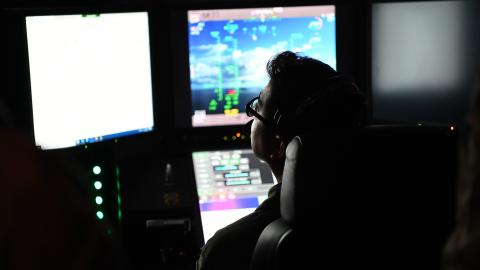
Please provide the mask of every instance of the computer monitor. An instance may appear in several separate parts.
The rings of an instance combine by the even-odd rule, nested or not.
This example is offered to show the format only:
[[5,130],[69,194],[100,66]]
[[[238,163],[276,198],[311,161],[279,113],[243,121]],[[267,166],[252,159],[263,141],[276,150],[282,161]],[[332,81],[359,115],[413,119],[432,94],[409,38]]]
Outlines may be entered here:
[[192,153],[195,176],[204,238],[205,242],[213,236],[216,231],[253,212],[267,197],[268,190],[277,182],[267,164],[262,162],[256,157],[251,149],[234,150],[202,151]]
[[148,16],[146,12],[121,13],[26,16],[28,56],[33,117],[34,133],[36,144],[42,149],[51,149],[68,147],[96,142],[143,132],[151,131],[154,127]]
[[474,3],[467,1],[417,1],[413,2],[372,3],[371,75],[372,103],[373,121],[414,122],[421,122],[445,124],[462,123],[469,108],[469,101],[473,84],[473,74],[478,56],[478,9],[474,9]]
[[245,105],[249,100],[258,95],[262,88],[268,83],[268,79],[265,68],[268,61],[273,55],[282,51],[289,50],[300,53],[321,60],[336,70],[336,51],[335,6],[331,5],[311,6],[231,9],[203,10],[188,10],[189,61],[190,69],[190,82],[192,105],[192,127],[232,125],[246,124]]

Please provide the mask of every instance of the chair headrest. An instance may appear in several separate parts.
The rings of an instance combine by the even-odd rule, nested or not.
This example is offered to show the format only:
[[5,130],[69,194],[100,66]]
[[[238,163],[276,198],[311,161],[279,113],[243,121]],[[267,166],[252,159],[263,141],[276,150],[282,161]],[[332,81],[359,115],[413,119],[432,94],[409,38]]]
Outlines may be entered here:
[[282,182],[281,201],[280,208],[282,216],[289,225],[293,225],[302,220],[307,220],[313,211],[317,213],[322,208],[321,211],[328,211],[328,208],[318,207],[320,205],[326,205],[331,199],[329,192],[326,192],[332,189],[328,187],[331,183],[324,179],[333,179],[340,165],[340,161],[346,150],[350,144],[352,131],[343,130],[340,132],[334,132],[330,131],[321,136],[309,135],[298,136],[294,137],[288,145],[286,151],[286,158]]
[[284,181],[282,181],[281,202],[281,217],[285,220],[291,225],[296,219],[297,210],[295,209],[298,195],[297,192],[296,179],[298,178],[296,174],[300,171],[297,168],[298,164],[297,159],[301,156],[301,152],[303,147],[302,142],[300,137],[296,136],[290,142],[287,147],[286,152],[286,158],[283,176]]

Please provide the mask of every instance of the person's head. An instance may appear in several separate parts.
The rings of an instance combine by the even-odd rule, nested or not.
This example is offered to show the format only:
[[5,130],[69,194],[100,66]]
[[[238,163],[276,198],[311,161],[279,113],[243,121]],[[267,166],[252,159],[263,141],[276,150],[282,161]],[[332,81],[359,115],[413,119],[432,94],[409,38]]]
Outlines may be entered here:
[[285,156],[285,151],[289,141],[295,136],[312,132],[321,128],[334,128],[355,127],[359,126],[363,115],[364,102],[363,95],[354,84],[339,74],[328,65],[316,59],[299,55],[288,50],[273,57],[267,64],[267,71],[270,81],[260,94],[257,100],[248,104],[247,112],[255,116],[251,128],[251,142],[254,153],[261,159],[268,163],[277,178],[281,178]]

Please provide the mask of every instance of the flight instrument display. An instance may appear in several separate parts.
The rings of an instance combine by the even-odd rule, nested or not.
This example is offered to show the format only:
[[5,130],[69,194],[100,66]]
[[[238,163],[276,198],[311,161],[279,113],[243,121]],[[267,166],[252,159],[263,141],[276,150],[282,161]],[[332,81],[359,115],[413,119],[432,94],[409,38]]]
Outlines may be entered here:
[[192,123],[194,127],[204,126],[237,125],[245,124],[247,120],[245,113],[245,104],[259,93],[268,82],[268,78],[265,67],[269,59],[277,53],[288,50],[323,61],[336,70],[336,64],[335,5],[324,6],[282,7],[209,10],[188,10],[190,83],[192,100]]

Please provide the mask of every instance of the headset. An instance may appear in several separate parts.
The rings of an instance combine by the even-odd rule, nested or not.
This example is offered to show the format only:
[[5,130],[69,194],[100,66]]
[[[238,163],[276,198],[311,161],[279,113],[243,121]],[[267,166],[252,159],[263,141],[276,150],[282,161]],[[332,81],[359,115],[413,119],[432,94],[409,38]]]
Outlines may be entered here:
[[358,93],[358,97],[363,99],[363,95],[362,93],[356,84],[346,79],[344,75],[335,75],[323,80],[325,81],[321,84],[326,86],[320,88],[311,95],[307,97],[298,105],[290,110],[282,112],[280,109],[276,109],[273,117],[273,121],[276,131],[282,133],[287,133],[291,132],[293,128],[300,125],[299,122],[303,114],[304,115],[313,111],[311,110],[317,108],[317,105],[325,99],[325,97],[335,89],[345,88],[349,87],[353,89],[354,92]]

